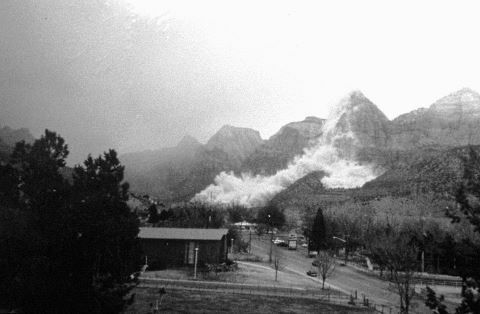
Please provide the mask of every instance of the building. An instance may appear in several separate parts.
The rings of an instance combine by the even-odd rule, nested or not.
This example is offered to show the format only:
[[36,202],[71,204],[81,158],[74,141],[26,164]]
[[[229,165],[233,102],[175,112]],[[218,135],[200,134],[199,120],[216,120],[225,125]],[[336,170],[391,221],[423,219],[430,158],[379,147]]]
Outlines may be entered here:
[[256,230],[257,226],[257,224],[256,223],[252,223],[245,221],[240,222],[234,223],[234,226],[239,229],[242,230],[252,230],[252,231]]
[[157,269],[175,266],[189,265],[193,265],[195,260],[195,248],[198,248],[198,265],[220,263],[225,262],[227,258],[227,241],[226,236],[229,229],[211,229],[189,228],[166,228],[140,227],[139,236],[144,254],[148,258],[149,269]]

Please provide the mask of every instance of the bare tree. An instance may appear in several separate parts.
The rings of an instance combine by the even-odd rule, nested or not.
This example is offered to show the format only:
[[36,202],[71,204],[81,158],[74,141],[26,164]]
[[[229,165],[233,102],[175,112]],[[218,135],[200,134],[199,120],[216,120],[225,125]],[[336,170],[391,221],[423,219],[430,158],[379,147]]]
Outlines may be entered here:
[[418,249],[415,244],[411,242],[408,234],[392,232],[379,238],[371,247],[372,255],[376,262],[385,265],[388,272],[386,276],[395,288],[400,298],[400,307],[401,313],[408,314],[410,309],[411,301],[415,293],[415,286],[413,281],[416,269],[417,271],[419,264],[417,259]]
[[275,271],[275,281],[277,281],[278,277],[278,271],[282,271],[285,267],[285,263],[283,254],[280,248],[276,247],[274,251],[274,254],[272,262],[272,267]]
[[335,269],[336,263],[335,259],[330,252],[322,251],[317,255],[316,262],[316,264],[318,269],[318,273],[319,275],[322,279],[322,289],[324,289],[325,281],[326,279],[332,275]]

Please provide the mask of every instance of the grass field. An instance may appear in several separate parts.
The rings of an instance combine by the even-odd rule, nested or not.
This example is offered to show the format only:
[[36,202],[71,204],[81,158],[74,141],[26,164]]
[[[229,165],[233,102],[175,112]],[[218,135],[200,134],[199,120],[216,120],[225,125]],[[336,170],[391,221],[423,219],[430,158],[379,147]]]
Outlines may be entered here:
[[[313,300],[284,297],[245,295],[223,293],[207,291],[191,291],[167,290],[159,307],[158,313],[260,313],[329,313],[339,314],[342,313],[346,314],[355,313],[372,313],[367,311],[352,309],[345,306],[326,304],[319,301]],[[155,305],[160,298],[156,288],[138,288],[134,291],[136,294],[135,303],[124,313],[139,313],[141,314],[152,313],[152,309],[151,304]]]
[[[278,281],[275,281],[275,270],[265,264],[256,263],[257,267],[255,267],[248,265],[238,264],[238,271],[221,273],[216,274],[212,273],[199,272],[198,276],[200,280],[229,282],[238,283],[265,285],[296,286],[313,289],[317,288],[320,289],[320,284],[309,279],[304,276],[300,276],[285,270],[278,272]],[[190,268],[184,268],[180,269],[173,269],[158,271],[147,272],[142,275],[146,277],[172,279],[191,279],[193,276],[193,270]]]

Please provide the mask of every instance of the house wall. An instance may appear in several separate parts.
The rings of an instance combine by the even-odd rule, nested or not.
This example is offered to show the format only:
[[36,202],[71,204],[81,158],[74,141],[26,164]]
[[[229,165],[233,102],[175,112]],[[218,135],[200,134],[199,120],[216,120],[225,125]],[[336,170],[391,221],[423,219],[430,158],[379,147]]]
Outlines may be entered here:
[[187,265],[194,260],[194,255],[189,257],[188,255],[195,252],[188,247],[192,245],[199,248],[198,255],[198,265],[202,265],[205,263],[220,263],[225,261],[226,257],[225,251],[224,236],[221,240],[211,241],[195,240],[197,241],[183,240],[149,239],[141,239],[141,242],[144,255],[148,257],[148,264],[152,266],[152,268],[162,268],[176,266]]

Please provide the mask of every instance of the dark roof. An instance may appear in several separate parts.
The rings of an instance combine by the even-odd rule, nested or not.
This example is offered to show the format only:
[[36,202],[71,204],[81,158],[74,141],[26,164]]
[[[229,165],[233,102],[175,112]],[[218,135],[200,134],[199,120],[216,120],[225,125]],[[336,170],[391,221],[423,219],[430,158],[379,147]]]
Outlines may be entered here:
[[145,227],[141,227],[138,237],[144,239],[168,239],[191,240],[221,240],[223,236],[227,234],[228,229],[212,229],[190,228],[165,228]]

